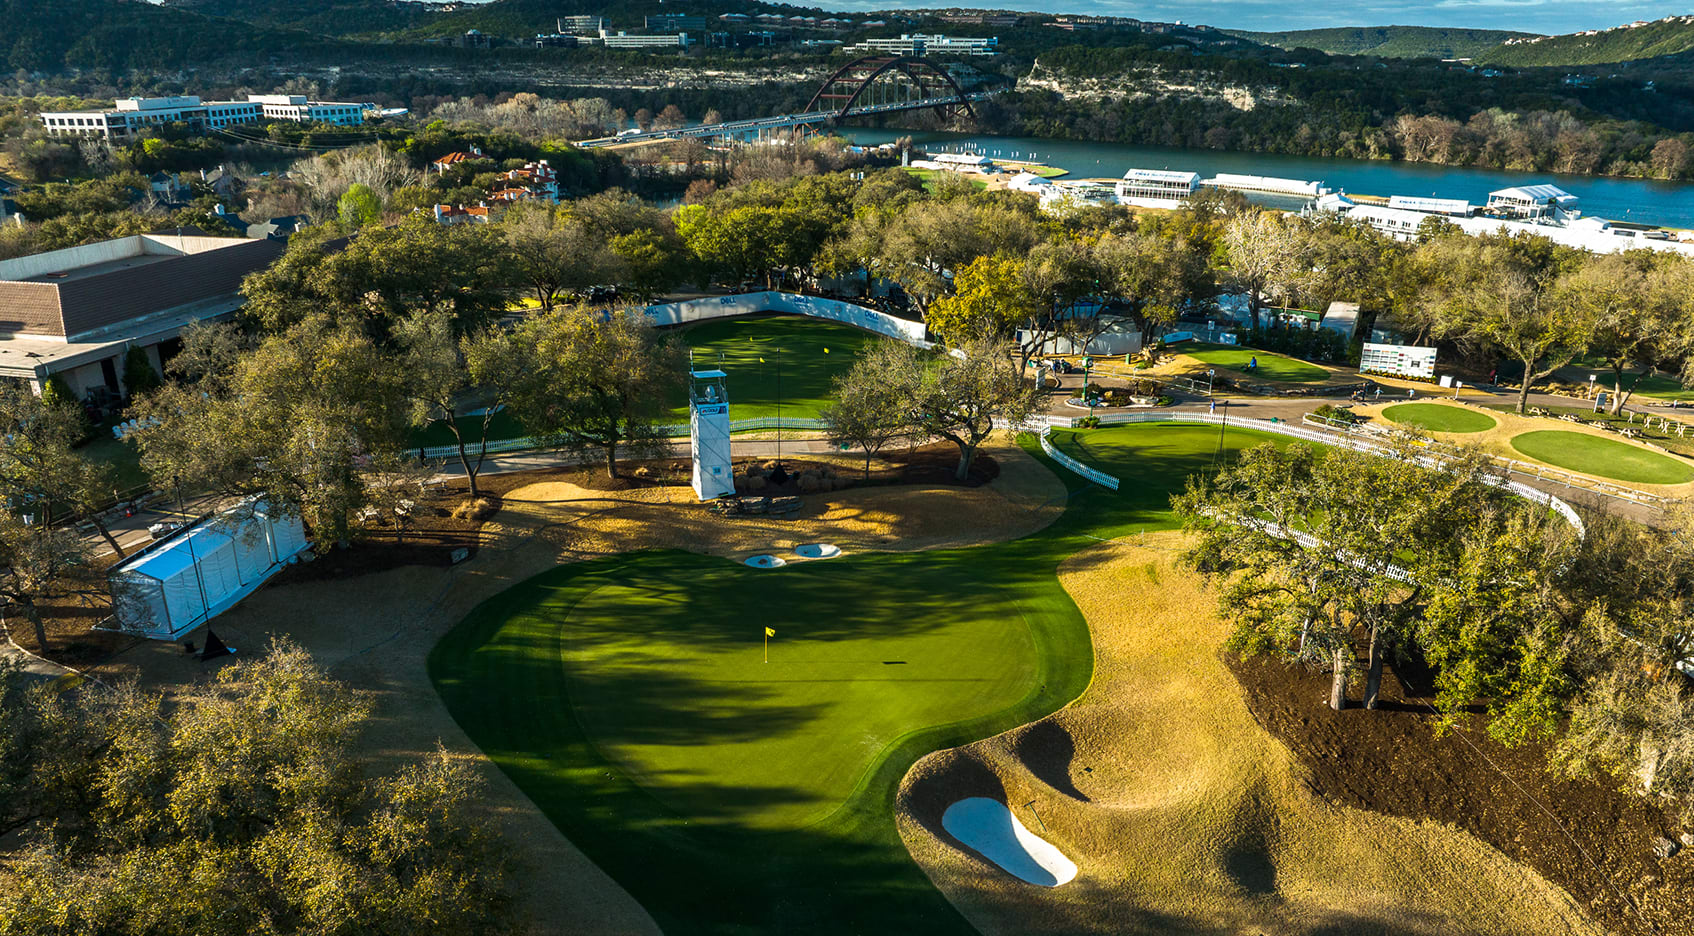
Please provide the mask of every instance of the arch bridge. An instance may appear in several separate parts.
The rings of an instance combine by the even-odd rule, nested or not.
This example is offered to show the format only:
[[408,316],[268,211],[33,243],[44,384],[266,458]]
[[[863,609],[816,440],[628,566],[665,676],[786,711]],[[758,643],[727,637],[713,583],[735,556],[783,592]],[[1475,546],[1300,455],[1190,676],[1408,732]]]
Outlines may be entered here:
[[616,136],[578,142],[578,146],[589,147],[634,144],[677,139],[752,139],[772,133],[836,122],[854,117],[907,111],[934,110],[945,118],[976,117],[972,104],[998,92],[965,92],[944,66],[920,56],[865,56],[840,67],[826,80],[802,111],[769,117],[676,128],[624,133]]

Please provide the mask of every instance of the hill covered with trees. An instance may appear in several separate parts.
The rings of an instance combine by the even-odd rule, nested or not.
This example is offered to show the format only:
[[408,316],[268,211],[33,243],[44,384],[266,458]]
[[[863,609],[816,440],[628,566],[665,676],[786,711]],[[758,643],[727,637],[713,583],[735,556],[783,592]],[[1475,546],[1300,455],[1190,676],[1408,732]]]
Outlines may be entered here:
[[1679,54],[1694,49],[1694,16],[1678,16],[1651,22],[1619,26],[1610,29],[1536,38],[1508,40],[1496,48],[1475,56],[1478,61],[1493,64],[1526,67],[1567,67],[1628,62]]
[[162,7],[137,0],[57,0],[48,4],[33,0],[0,0],[0,21],[7,23],[0,35],[0,60],[8,69],[31,72],[67,69],[119,71],[176,68],[267,52],[309,39],[304,36],[214,19],[192,12]]
[[326,36],[341,36],[399,31],[422,25],[440,16],[416,3],[398,3],[387,0],[161,0],[161,6],[170,9],[229,19],[271,29],[295,29]]
[[1369,55],[1392,58],[1470,58],[1495,48],[1509,39],[1532,38],[1536,34],[1497,30],[1390,25],[1375,27],[1344,27],[1273,32],[1226,30],[1229,34],[1258,43],[1285,49],[1310,48],[1336,55]]

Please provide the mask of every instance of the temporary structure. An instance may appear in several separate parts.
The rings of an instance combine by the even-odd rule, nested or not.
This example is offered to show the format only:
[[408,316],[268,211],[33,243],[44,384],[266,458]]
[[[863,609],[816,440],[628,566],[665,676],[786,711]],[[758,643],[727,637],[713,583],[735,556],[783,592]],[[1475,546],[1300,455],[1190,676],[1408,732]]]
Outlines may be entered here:
[[291,561],[308,546],[300,519],[258,502],[251,502],[196,522],[116,564],[108,575],[113,601],[113,624],[121,630],[161,639],[174,639],[228,609]]

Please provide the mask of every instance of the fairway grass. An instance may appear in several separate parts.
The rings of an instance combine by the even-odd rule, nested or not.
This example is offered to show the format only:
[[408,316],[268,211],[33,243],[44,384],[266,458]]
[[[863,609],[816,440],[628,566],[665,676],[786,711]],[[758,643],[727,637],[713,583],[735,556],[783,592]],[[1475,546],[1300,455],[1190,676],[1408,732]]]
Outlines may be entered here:
[[[1317,365],[1262,350],[1216,345],[1202,345],[1182,353],[1207,365],[1229,373],[1230,377],[1251,377],[1277,382],[1318,383],[1329,379],[1329,372]],[[1258,369],[1249,375],[1244,370],[1254,357],[1258,360]]]
[[1467,434],[1487,431],[1496,427],[1499,422],[1489,415],[1454,405],[1435,403],[1405,403],[1387,407],[1382,412],[1383,417],[1393,422],[1429,431]]
[[1523,455],[1560,468],[1623,482],[1671,485],[1694,481],[1694,465],[1631,443],[1565,430],[1538,430],[1519,434],[1510,440],[1511,447]]
[[[691,351],[694,368],[721,367],[727,374],[731,419],[750,419],[777,415],[779,364],[781,412],[784,417],[811,418],[832,401],[832,379],[848,370],[862,351],[883,338],[860,329],[826,320],[787,315],[746,317],[708,321],[676,332]],[[670,397],[670,417],[679,421],[688,420],[686,392],[678,389]]]
[[[896,832],[891,805],[899,779],[922,754],[984,738],[1049,714],[1077,697],[1090,682],[1093,655],[1088,627],[1055,576],[1060,562],[1106,535],[1174,527],[1167,496],[1216,457],[1219,433],[1210,426],[1155,425],[1055,435],[1074,454],[1104,454],[1102,466],[1129,479],[1119,494],[1065,476],[1070,509],[1034,536],[995,545],[912,553],[854,553],[827,563],[797,563],[778,571],[752,570],[723,559],[673,551],[632,553],[558,567],[499,594],[468,615],[429,654],[429,673],[454,719],[568,837],[643,905],[666,932],[971,933],[971,928],[913,864]],[[1265,439],[1259,434],[1230,430],[1224,446],[1232,451]],[[760,661],[765,626],[775,628],[769,665]]]

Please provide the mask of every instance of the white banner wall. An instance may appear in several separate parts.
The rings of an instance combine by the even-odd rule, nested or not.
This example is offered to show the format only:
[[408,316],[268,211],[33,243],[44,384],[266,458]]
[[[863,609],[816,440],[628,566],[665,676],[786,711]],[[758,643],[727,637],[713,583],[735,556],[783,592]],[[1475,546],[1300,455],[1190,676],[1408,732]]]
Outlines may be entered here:
[[907,320],[851,303],[820,297],[774,291],[762,292],[720,296],[647,306],[644,313],[659,327],[771,312],[794,314],[835,321],[928,348],[924,323]]

